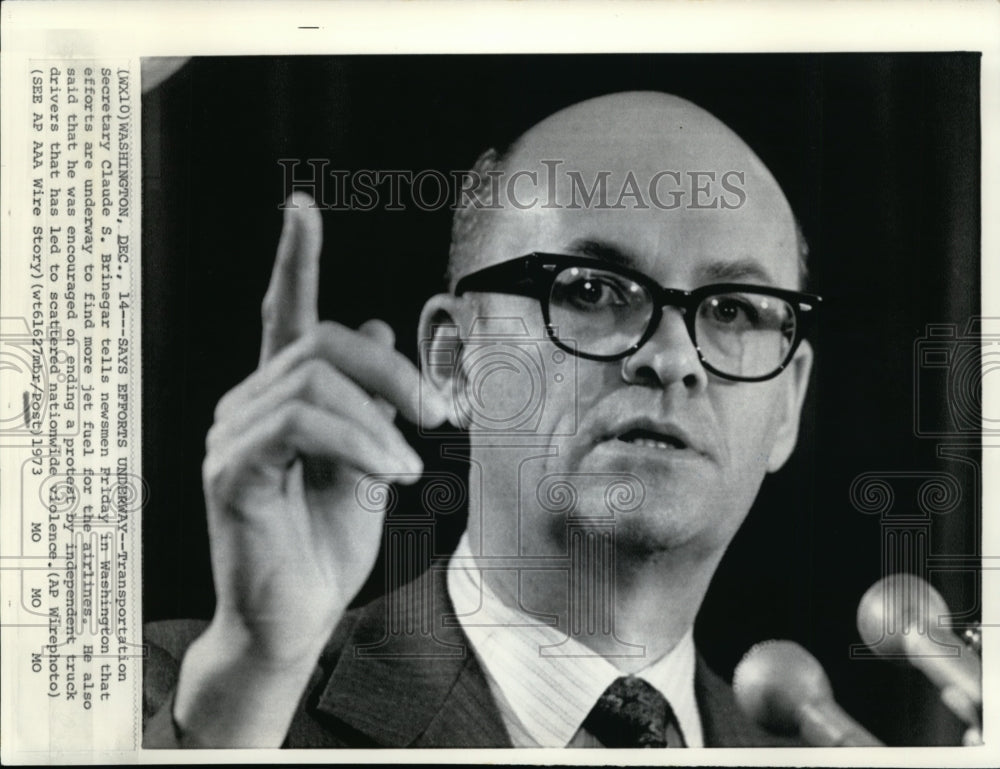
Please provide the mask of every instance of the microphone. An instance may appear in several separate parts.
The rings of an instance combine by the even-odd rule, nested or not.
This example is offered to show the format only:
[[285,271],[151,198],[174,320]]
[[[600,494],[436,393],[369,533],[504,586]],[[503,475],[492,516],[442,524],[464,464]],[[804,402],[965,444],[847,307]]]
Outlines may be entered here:
[[974,726],[979,717],[969,712],[969,704],[976,710],[982,706],[982,675],[980,658],[953,633],[937,625],[938,619],[951,613],[941,595],[928,583],[915,575],[899,573],[887,576],[874,584],[862,597],[857,611],[857,626],[861,638],[870,649],[880,655],[903,658],[927,676],[942,692],[942,698],[958,717]]
[[830,683],[819,662],[799,644],[785,640],[772,640],[757,644],[746,653],[734,672],[733,689],[741,709],[760,725],[776,733],[792,735],[797,734],[811,746],[883,746],[881,742],[844,712],[834,701]]

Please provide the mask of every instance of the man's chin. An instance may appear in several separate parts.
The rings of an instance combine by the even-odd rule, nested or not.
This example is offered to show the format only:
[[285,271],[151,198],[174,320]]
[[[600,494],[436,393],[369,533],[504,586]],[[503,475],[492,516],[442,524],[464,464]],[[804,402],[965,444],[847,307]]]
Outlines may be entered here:
[[558,540],[564,537],[570,549],[577,546],[593,547],[598,538],[618,553],[630,557],[650,555],[682,548],[702,533],[707,516],[699,514],[697,506],[681,506],[663,501],[669,497],[657,486],[636,485],[633,479],[610,477],[608,483],[587,489],[580,489],[580,495],[571,513],[565,516],[553,516],[551,534]]

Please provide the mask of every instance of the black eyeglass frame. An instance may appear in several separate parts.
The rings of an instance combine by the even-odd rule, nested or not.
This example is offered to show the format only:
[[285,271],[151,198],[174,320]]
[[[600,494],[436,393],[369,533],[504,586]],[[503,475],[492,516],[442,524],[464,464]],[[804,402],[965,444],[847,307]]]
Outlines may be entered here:
[[[536,299],[540,305],[547,336],[556,346],[578,357],[598,361],[621,360],[638,351],[655,333],[662,319],[664,306],[680,308],[691,341],[704,368],[719,377],[734,381],[755,382],[769,380],[779,375],[789,364],[823,300],[819,295],[754,284],[734,283],[719,283],[702,286],[690,291],[664,287],[642,272],[614,263],[592,257],[540,252],[533,252],[479,270],[462,277],[455,286],[454,293],[458,297],[468,292],[493,292],[524,296]],[[551,290],[557,276],[562,270],[571,267],[597,268],[621,275],[642,286],[653,299],[653,309],[646,330],[637,342],[623,352],[612,355],[600,355],[582,352],[560,341],[550,317]],[[714,294],[740,291],[751,292],[775,297],[789,304],[795,316],[795,335],[782,363],[771,373],[754,378],[723,373],[707,362],[697,342],[695,329],[696,311],[706,297]]]

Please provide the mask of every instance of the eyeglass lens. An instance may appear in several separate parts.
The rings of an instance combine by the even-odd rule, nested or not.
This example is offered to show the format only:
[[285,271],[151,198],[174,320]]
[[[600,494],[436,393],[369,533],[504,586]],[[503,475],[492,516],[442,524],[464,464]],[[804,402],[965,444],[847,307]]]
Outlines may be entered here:
[[[616,273],[594,268],[570,267],[559,272],[553,283],[549,298],[549,319],[560,339],[566,340],[581,353],[602,356],[620,355],[639,342],[646,333],[655,312],[653,297],[644,286]],[[711,294],[702,300],[696,310],[693,324],[695,340],[705,363],[720,373],[730,376],[752,378],[770,375],[784,363],[796,332],[796,314],[788,302],[768,294],[749,291]]]

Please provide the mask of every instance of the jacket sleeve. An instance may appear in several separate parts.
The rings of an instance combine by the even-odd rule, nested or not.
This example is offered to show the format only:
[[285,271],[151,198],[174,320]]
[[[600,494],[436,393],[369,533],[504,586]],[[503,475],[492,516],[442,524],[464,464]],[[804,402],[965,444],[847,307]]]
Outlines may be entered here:
[[181,661],[187,648],[203,631],[208,623],[202,620],[170,620],[160,622],[148,623],[144,628],[144,640],[146,651],[143,667],[143,747],[153,749],[181,748],[179,737],[174,727],[172,709]]
[[[147,623],[144,628],[146,651],[143,668],[143,747],[147,749],[177,749],[185,747],[173,719],[174,696],[179,676],[181,662],[189,646],[207,628],[208,622],[203,620],[168,620],[160,622]],[[318,662],[301,698],[283,747],[337,747],[357,743],[357,737],[342,738],[332,723],[319,723],[308,713],[311,694],[322,690],[330,671],[342,652],[344,644],[359,615],[358,610],[349,610],[339,623]]]

